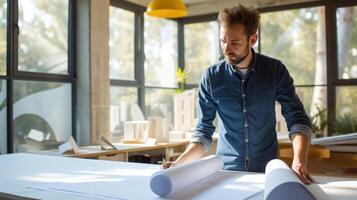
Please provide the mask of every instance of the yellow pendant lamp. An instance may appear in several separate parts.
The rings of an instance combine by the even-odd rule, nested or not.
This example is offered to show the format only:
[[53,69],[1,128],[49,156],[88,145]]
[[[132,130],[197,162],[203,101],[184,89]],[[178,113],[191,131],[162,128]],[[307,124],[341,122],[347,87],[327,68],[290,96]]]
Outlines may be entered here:
[[164,18],[177,18],[187,16],[188,12],[186,7],[182,1],[183,0],[152,0],[148,5],[146,12],[149,16],[159,17]]

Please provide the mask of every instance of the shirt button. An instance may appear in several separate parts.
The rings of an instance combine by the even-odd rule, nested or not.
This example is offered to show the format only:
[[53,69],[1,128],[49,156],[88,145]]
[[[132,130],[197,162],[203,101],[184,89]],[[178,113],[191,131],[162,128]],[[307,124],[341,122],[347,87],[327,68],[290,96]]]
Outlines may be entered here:
[[245,127],[248,127],[248,124],[246,122]]
[[248,139],[246,137],[245,142],[248,143]]
[[244,94],[242,94],[242,97],[245,98],[247,96]]
[[243,109],[243,112],[246,113],[248,111],[245,109]]
[[242,79],[242,82],[245,82],[245,79]]

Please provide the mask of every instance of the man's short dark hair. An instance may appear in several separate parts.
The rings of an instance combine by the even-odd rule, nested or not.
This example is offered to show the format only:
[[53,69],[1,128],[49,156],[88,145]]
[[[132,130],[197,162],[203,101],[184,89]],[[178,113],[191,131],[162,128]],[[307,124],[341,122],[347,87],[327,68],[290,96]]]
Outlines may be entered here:
[[231,26],[237,24],[242,24],[245,28],[247,36],[249,36],[257,32],[259,24],[260,19],[260,15],[257,9],[250,7],[245,7],[239,4],[238,6],[227,8],[222,9],[219,13],[217,21],[219,26]]

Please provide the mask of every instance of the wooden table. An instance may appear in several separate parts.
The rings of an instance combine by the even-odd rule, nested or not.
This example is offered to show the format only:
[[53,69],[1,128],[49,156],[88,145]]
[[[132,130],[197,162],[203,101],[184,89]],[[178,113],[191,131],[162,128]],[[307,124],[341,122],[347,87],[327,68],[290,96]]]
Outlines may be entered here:
[[[34,152],[32,153],[58,156],[73,157],[80,158],[99,159],[112,160],[111,157],[113,157],[113,160],[124,161],[128,162],[130,153],[137,153],[151,151],[155,151],[162,150],[164,153],[165,161],[180,153],[175,153],[175,149],[180,149],[181,152],[186,148],[190,141],[187,138],[182,140],[177,140],[168,142],[164,142],[155,144],[130,144],[116,143],[112,144],[116,147],[116,149],[104,150],[99,146],[85,146],[78,149],[77,153],[72,153],[60,154],[58,150],[48,150],[44,151]],[[211,150],[206,154],[215,154],[216,148],[217,137],[213,137],[213,144]]]
[[169,161],[173,148],[181,147],[185,148],[189,144],[189,140],[182,140],[180,141],[175,141],[163,143],[151,144],[128,144],[116,143],[112,144],[117,148],[115,149],[104,150],[99,146],[88,146],[80,147],[77,151],[77,153],[71,152],[73,153],[60,154],[58,150],[51,150],[36,152],[32,153],[58,156],[73,157],[80,158],[101,159],[99,158],[114,156],[119,155],[123,155],[123,161],[128,161],[129,153],[134,153],[155,150],[163,150],[165,153],[165,159]]
[[[328,149],[323,146],[319,145],[311,145],[309,151],[309,169],[310,173],[316,174],[320,174],[343,175],[350,175],[357,176],[357,153],[339,152],[335,152]],[[293,149],[292,144],[290,140],[280,140],[279,143],[279,158],[285,161],[290,166],[293,158]]]

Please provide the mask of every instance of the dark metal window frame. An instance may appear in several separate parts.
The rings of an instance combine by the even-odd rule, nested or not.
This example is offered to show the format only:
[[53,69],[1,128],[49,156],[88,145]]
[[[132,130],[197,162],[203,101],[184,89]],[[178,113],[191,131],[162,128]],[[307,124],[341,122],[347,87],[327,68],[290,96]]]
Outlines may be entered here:
[[328,133],[330,134],[334,132],[334,130],[332,122],[336,121],[336,116],[337,112],[336,107],[336,101],[337,97],[336,88],[340,86],[357,86],[357,79],[340,79],[338,76],[338,53],[336,50],[338,45],[337,34],[337,27],[336,14],[337,8],[353,6],[357,6],[357,2],[352,0],[336,1],[329,0],[326,9],[326,13],[331,13],[326,15],[326,37],[327,41],[331,41],[331,43],[327,44],[327,57],[328,75],[327,79],[328,83],[328,89],[327,93],[328,97],[328,114],[328,122],[329,120]]
[[334,132],[333,123],[336,119],[336,87],[341,86],[357,86],[357,79],[339,79],[338,74],[338,57],[336,49],[337,49],[337,34],[336,13],[336,9],[340,7],[357,6],[357,2],[352,0],[328,0],[324,1],[319,1],[303,3],[299,3],[287,5],[270,7],[259,9],[261,13],[280,11],[284,11],[288,10],[306,8],[322,6],[325,8],[326,32],[326,59],[327,83],[320,85],[296,85],[296,87],[311,87],[320,86],[327,87],[327,107],[328,131],[328,135],[330,135]]
[[[185,67],[185,40],[184,36],[185,32],[185,25],[191,24],[204,23],[209,22],[216,21],[218,16],[218,13],[212,13],[214,14],[209,14],[201,15],[197,16],[187,17],[177,20],[179,29],[178,36],[179,47],[178,51],[179,65],[184,71]],[[185,89],[190,89],[197,88],[199,84],[186,83],[184,86]],[[221,49],[221,47],[219,50],[222,55]],[[218,44],[219,42],[219,37],[217,40]]]
[[[178,52],[177,63],[179,68],[183,69],[180,60],[180,53],[181,45],[183,45],[184,44],[180,42],[181,40],[180,29],[182,28],[179,23],[179,19],[165,19],[167,20],[174,21],[177,25],[177,48]],[[144,82],[145,88],[146,89],[157,89],[170,90],[174,90],[179,89],[179,88],[178,84],[176,87],[168,86],[163,86],[149,85],[145,85],[145,83]],[[144,55],[144,57],[143,61],[143,65],[144,67],[145,57]],[[145,32],[144,28],[143,31],[144,32]],[[145,55],[145,51],[144,54]]]
[[[337,49],[338,44],[337,37],[337,25],[336,18],[337,10],[338,8],[349,7],[357,7],[357,2],[352,0],[346,0],[342,1],[338,1],[333,3],[331,3],[330,10],[334,15],[328,16],[330,18],[331,24],[331,37],[335,39],[335,41],[331,47],[331,48],[336,49]],[[336,86],[340,86],[357,85],[357,78],[349,79],[340,79],[338,76],[338,58],[337,51],[331,51],[332,54],[333,52],[333,60],[331,60],[336,67],[332,68],[336,71],[333,71],[334,77],[334,81]]]
[[13,145],[14,139],[13,108],[13,91],[14,81],[22,80],[23,81],[31,81],[52,82],[67,83],[71,84],[71,114],[72,118],[71,122],[72,128],[72,136],[76,139],[76,114],[75,110],[76,102],[76,88],[75,47],[75,34],[76,19],[75,16],[75,7],[76,5],[75,0],[68,0],[69,3],[68,14],[68,74],[58,74],[42,73],[22,71],[18,71],[18,39],[19,35],[18,16],[18,0],[7,0],[8,9],[7,10],[7,59],[6,57],[7,72],[6,76],[7,82],[7,147],[7,153],[11,153],[15,150]]
[[[145,116],[147,114],[145,110],[145,89],[176,89],[179,87],[167,87],[157,86],[145,85],[145,77],[144,64],[145,60],[144,43],[144,15],[146,8],[142,6],[136,4],[121,0],[111,0],[110,5],[118,8],[133,12],[135,14],[134,33],[135,31],[134,42],[134,49],[135,53],[134,58],[134,65],[135,71],[134,80],[114,79],[110,79],[110,87],[129,87],[138,89],[138,103]],[[178,49],[180,48],[180,44],[178,41]],[[180,66],[179,60],[178,62],[179,66]],[[173,21],[178,22],[174,19]]]
[[110,79],[110,86],[117,87],[124,87],[137,88],[138,92],[138,101],[139,107],[144,111],[145,101],[144,94],[145,96],[144,85],[145,79],[143,69],[144,71],[143,62],[144,57],[143,50],[144,52],[143,43],[143,36],[144,20],[143,14],[146,8],[126,1],[116,0],[110,0],[110,6],[126,10],[131,12],[135,15],[134,20],[134,80],[116,79]]

